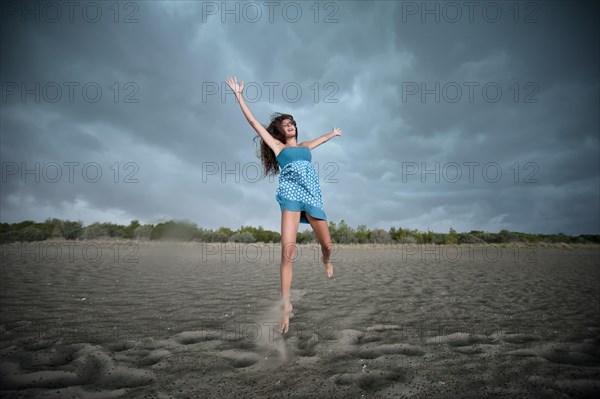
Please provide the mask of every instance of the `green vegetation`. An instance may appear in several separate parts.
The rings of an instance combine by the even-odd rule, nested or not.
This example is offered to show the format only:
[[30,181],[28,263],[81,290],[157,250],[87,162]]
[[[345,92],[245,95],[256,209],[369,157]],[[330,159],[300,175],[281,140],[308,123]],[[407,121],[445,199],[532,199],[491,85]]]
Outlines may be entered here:
[[[221,227],[216,230],[200,228],[194,223],[183,220],[172,220],[162,223],[141,225],[138,220],[132,220],[128,226],[119,225],[111,223],[94,223],[84,227],[81,221],[60,220],[53,218],[40,223],[29,220],[14,224],[0,223],[0,243],[23,241],[40,241],[52,238],[61,238],[70,240],[107,239],[166,240],[208,242],[227,242],[250,243],[258,242],[271,243],[279,243],[281,239],[280,233],[263,229],[263,227],[242,226],[234,231],[226,227]],[[562,233],[554,234],[534,234],[502,230],[498,233],[494,233],[474,230],[460,233],[451,228],[448,233],[436,233],[429,230],[425,232],[408,229],[391,227],[388,231],[378,228],[371,230],[363,224],[354,229],[341,220],[338,224],[329,220],[329,229],[333,243],[345,244],[356,243],[368,243],[387,244],[392,243],[441,244],[488,243],[537,243],[541,242],[552,243],[600,243],[600,235],[585,234],[576,236],[569,236]],[[316,238],[312,230],[298,232],[297,243],[317,243]]]

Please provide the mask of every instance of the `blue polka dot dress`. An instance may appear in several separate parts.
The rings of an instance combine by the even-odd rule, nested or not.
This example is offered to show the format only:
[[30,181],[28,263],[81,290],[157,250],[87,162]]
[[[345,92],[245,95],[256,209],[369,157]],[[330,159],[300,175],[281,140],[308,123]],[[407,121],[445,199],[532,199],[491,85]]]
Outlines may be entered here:
[[279,184],[275,197],[282,210],[301,211],[300,223],[310,223],[306,217],[306,211],[314,218],[326,220],[326,216],[324,211],[319,184],[318,177],[314,168],[311,163],[312,158],[310,148],[303,146],[298,146],[294,147],[284,147],[277,156],[276,159],[280,167]]

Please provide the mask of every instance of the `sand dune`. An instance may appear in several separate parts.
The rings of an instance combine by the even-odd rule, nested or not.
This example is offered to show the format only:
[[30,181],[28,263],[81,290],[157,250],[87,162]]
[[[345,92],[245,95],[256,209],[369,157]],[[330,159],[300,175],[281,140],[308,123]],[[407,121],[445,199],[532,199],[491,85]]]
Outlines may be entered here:
[[460,250],[452,246],[338,247],[333,254],[334,278],[327,278],[315,245],[301,245],[294,267],[292,294],[294,312],[287,335],[277,333],[279,289],[279,245],[94,242],[48,242],[1,245],[0,394],[8,398],[96,398],[313,397],[346,398],[350,397],[463,398],[499,397],[572,398],[593,397],[600,392],[600,249],[596,247],[463,246]]

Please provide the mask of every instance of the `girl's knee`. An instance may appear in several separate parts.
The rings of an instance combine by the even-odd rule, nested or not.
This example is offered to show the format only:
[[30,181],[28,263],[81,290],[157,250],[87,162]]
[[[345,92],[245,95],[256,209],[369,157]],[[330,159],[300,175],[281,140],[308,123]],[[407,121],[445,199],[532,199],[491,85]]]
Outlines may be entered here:
[[291,243],[291,242],[282,245],[282,261],[287,262],[292,262],[295,260],[297,251],[296,250],[296,243]]

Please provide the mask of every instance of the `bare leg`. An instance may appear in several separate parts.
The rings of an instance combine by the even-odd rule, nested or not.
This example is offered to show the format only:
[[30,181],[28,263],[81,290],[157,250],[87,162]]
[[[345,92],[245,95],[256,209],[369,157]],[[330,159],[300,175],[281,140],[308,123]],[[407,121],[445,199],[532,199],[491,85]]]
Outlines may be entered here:
[[307,213],[306,212],[306,216],[321,246],[321,251],[323,255],[323,263],[325,264],[327,276],[331,278],[333,274],[333,268],[330,262],[330,258],[332,250],[332,244],[328,227],[327,221],[320,219],[314,218]]
[[280,333],[287,333],[289,326],[289,316],[292,310],[290,295],[292,276],[292,270],[293,262],[296,256],[296,241],[300,218],[300,212],[283,210],[281,222],[281,241],[282,247],[280,271],[281,275],[282,311],[282,316],[279,325],[279,329]]

